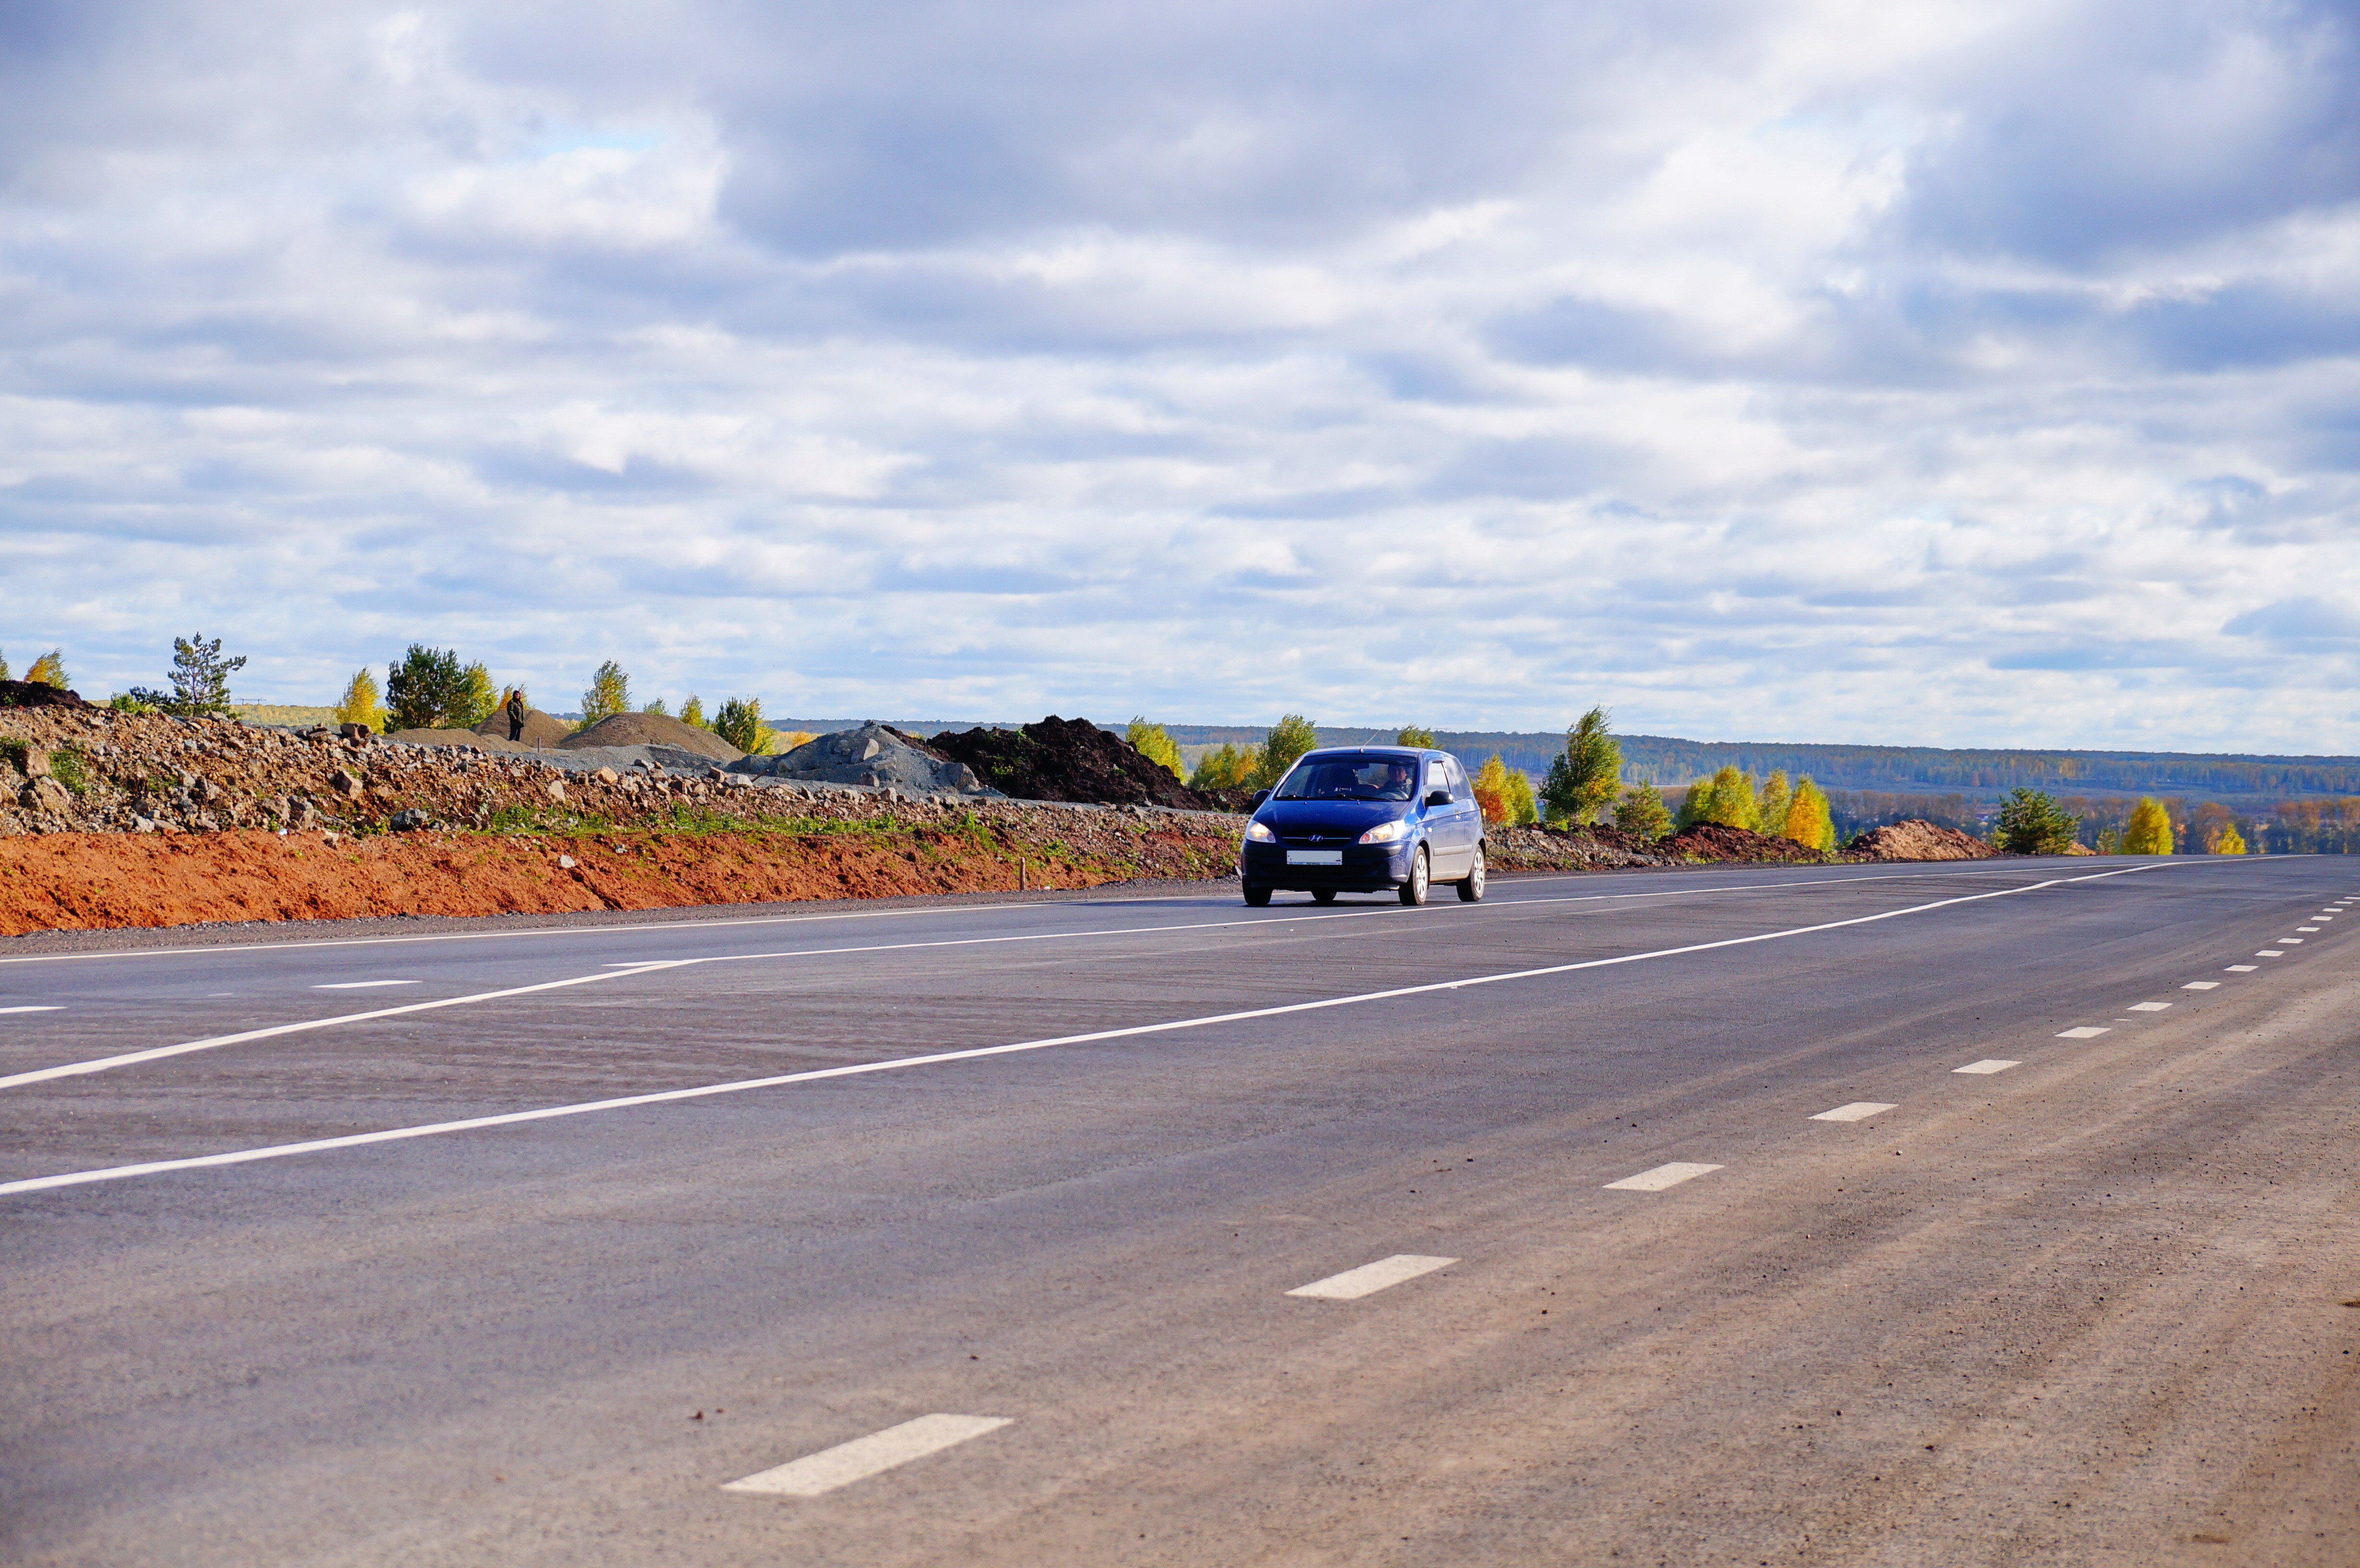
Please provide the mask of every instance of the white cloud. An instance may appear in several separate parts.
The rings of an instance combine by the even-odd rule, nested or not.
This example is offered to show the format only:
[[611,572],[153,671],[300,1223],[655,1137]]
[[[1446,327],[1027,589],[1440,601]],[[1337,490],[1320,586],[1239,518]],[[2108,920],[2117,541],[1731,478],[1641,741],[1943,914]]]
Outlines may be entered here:
[[204,626],[251,653],[250,691],[298,700],[418,639],[456,644],[538,691],[572,691],[611,654],[650,692],[759,691],[778,713],[976,717],[1073,713],[1548,726],[1602,699],[1634,730],[1819,739],[2360,750],[2352,639],[2360,169],[2350,37],[2334,14],[2286,8],[1792,5],[1615,7],[1073,4],[1052,8],[304,6],[247,4],[103,12],[33,5],[0,26],[0,519],[11,582],[0,647],[62,644],[97,688],[155,681],[170,637]]

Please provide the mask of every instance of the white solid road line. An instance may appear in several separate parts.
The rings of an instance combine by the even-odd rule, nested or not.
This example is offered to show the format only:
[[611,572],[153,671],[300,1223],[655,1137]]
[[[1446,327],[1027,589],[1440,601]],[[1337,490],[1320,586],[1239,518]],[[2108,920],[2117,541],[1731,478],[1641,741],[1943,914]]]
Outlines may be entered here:
[[[2256,972],[2258,966],[2251,964],[2234,964],[2226,966],[2224,972],[2244,974]],[[2196,988],[2200,983],[2191,983],[2190,986],[2183,988]]]
[[2110,1031],[2109,1027],[2098,1026],[2078,1026],[2059,1033],[2054,1037],[2060,1039],[2080,1040],[2095,1038]]
[[[2191,990],[2202,991],[2217,988],[2223,984],[2219,982],[2200,981],[2184,984],[2181,988]],[[2247,965],[2232,966],[2232,972],[2251,972],[2255,966]],[[2170,1004],[2142,1004],[2143,1007],[2167,1007]]]
[[1814,1115],[1808,1119],[1839,1122],[1856,1122],[1897,1108],[1892,1104],[1867,1102],[1854,1102]]
[[63,1010],[62,1005],[26,1005],[18,1006],[0,1007],[0,1014],[17,1014]]
[[318,984],[313,985],[312,989],[333,990],[360,989],[416,985],[422,983],[415,979],[383,979],[369,981]]
[[1359,1299],[1459,1262],[1458,1258],[1413,1255],[1395,1255],[1284,1292],[1290,1297],[1343,1301]]
[[[2168,1009],[2175,1004],[2168,1002],[2147,1001],[2131,1005],[2127,1010],[2134,1012],[2158,1012]],[[2189,984],[2181,988],[2208,988],[2219,983],[2200,982]]]
[[926,1415],[725,1485],[721,1490],[811,1498],[948,1448],[1011,1424],[1010,1419],[938,1413]]
[[1647,1192],[1658,1192],[1724,1168],[1718,1164],[1685,1162],[1671,1162],[1603,1185],[1603,1189]]
[[[2104,879],[2153,867],[2143,866],[2076,877],[2061,878],[1808,926],[1652,951],[1201,1017],[899,1058],[344,1136],[0,1182],[0,1195],[187,1170],[203,1169],[661,1104],[1109,1040],[1136,1038],[1606,968],[1844,929],[2080,882]],[[453,1005],[475,998],[452,998],[303,1024],[279,1026],[235,1036],[0,1078],[2,1087],[203,1048],[368,1018],[386,1017]],[[495,994],[512,995],[618,977],[637,971],[613,971]],[[701,961],[682,960],[674,967]]]
[[1976,1074],[1992,1074],[2005,1071],[2021,1064],[2018,1061],[2000,1059],[1985,1059],[1951,1070],[1955,1073]]

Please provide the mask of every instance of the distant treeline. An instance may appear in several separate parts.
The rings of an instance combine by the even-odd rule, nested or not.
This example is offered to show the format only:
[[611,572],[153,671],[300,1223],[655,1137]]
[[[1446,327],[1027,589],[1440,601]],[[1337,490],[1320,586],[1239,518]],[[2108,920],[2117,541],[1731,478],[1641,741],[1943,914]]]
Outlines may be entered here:
[[[1775,771],[1812,777],[1824,789],[1866,795],[1955,796],[1987,805],[2020,785],[2059,794],[2191,795],[2273,806],[2279,799],[2360,794],[2360,757],[2189,754],[2119,751],[2013,751],[1771,743],[1708,743],[1650,735],[1619,735],[1626,782],[1680,788],[1731,766],[1759,778]],[[1464,757],[1482,757],[1498,751],[1508,766],[1539,776],[1565,745],[1562,733],[1436,731],[1437,744]],[[1257,741],[1262,731],[1250,727],[1164,725],[1181,749]],[[1321,745],[1391,743],[1393,731],[1320,725]]]

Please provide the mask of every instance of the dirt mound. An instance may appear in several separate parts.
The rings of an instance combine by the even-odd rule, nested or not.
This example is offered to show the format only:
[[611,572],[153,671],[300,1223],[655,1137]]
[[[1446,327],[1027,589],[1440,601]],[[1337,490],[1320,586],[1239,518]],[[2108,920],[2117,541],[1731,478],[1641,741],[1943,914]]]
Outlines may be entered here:
[[162,927],[204,922],[652,909],[970,891],[1085,888],[1142,878],[1201,880],[1219,876],[1235,862],[1235,823],[988,803],[901,808],[898,815],[849,818],[852,833],[805,817],[791,824],[748,823],[724,831],[664,828],[516,835],[433,833],[332,839],[317,832],[142,834],[61,833],[0,840],[0,937],[45,931]]
[[1698,823],[1657,844],[1659,852],[1685,860],[1762,863],[1824,864],[1831,857],[1793,840],[1714,823]]
[[[529,708],[520,742],[526,747],[546,749],[558,748],[573,733],[573,725],[536,708]],[[475,728],[475,734],[508,741],[508,724],[504,711],[497,711]]]
[[821,735],[778,757],[748,757],[731,765],[729,771],[819,782],[894,788],[920,794],[980,794],[998,798],[1000,792],[986,789],[969,768],[902,731],[873,723]]
[[1500,871],[1556,870],[1655,866],[1681,864],[1677,855],[1665,853],[1659,841],[1651,841],[1609,827],[1588,827],[1571,830],[1530,826],[1492,825],[1486,830],[1488,866]]
[[612,715],[583,731],[567,735],[555,744],[566,749],[647,745],[661,745],[696,753],[725,764],[736,761],[746,755],[712,732],[663,714],[628,713]]
[[1962,832],[1919,820],[1910,820],[1876,828],[1858,835],[1845,846],[1847,854],[1857,858],[1878,861],[1932,861],[1990,858],[1998,853],[1992,846]]
[[416,746],[466,746],[474,749],[515,755],[530,751],[531,747],[508,742],[503,733],[496,735],[487,732],[455,729],[429,728],[394,731],[382,737],[387,741]]
[[1149,804],[1192,810],[1220,809],[1138,751],[1128,741],[1085,720],[1066,721],[1054,714],[1017,731],[982,728],[935,735],[927,745],[971,768],[987,785],[1018,799],[1119,804]]
[[37,681],[0,681],[0,707],[19,707],[23,708],[59,707],[73,709],[92,708],[77,692]]

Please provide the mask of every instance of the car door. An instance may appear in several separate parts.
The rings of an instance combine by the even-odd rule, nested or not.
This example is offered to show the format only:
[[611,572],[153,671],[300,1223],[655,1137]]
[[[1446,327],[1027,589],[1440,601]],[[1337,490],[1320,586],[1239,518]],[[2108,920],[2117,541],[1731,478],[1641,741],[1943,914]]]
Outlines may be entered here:
[[1451,797],[1448,806],[1427,808],[1428,843],[1432,858],[1431,875],[1437,880],[1450,880],[1464,875],[1471,860],[1475,839],[1470,830],[1470,814],[1476,811],[1470,780],[1456,758],[1445,756],[1435,758],[1429,771],[1429,789],[1437,786],[1447,789]]

